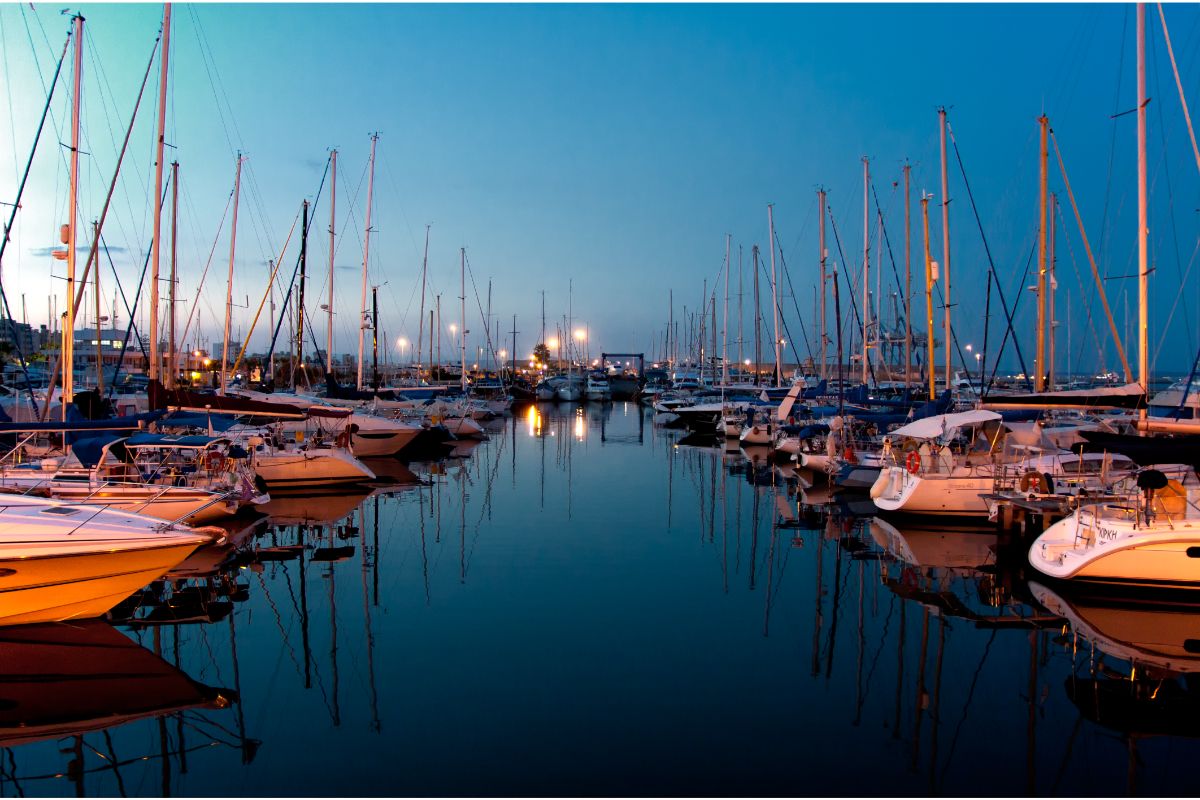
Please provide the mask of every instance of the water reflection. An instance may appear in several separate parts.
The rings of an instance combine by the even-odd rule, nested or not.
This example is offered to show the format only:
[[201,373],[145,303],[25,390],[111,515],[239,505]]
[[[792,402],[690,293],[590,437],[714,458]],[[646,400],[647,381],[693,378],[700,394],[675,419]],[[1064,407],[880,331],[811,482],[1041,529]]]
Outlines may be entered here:
[[[1190,789],[1200,611],[1067,597],[1025,579],[1024,545],[984,528],[920,525],[877,516],[866,495],[830,493],[823,481],[761,449],[746,450],[652,425],[652,411],[619,403],[531,407],[490,426],[485,441],[457,442],[435,461],[371,465],[393,482],[367,493],[275,497],[260,517],[236,520],[226,546],[206,550],[116,609],[112,625],[75,626],[48,650],[19,630],[0,640],[0,794],[630,794],[1112,794],[1114,786],[1170,795]],[[29,712],[40,695],[52,720]],[[11,736],[13,721],[23,716],[27,732]]]

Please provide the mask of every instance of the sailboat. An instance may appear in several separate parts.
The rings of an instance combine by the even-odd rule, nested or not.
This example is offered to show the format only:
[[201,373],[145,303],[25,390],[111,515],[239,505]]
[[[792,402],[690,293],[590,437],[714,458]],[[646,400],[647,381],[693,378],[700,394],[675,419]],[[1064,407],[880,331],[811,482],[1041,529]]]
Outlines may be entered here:
[[[1048,528],[1030,547],[1029,562],[1040,572],[1053,578],[1150,588],[1200,588],[1200,493],[1193,487],[1186,488],[1157,469],[1145,469],[1137,477],[1136,488],[1115,501],[1084,507]],[[1139,318],[1138,328],[1139,382],[1144,392],[1149,388],[1147,206],[1146,149],[1145,4],[1138,4],[1136,13],[1137,59]],[[1149,428],[1144,409],[1138,428]],[[1154,448],[1155,440],[1146,438],[1145,443]]]

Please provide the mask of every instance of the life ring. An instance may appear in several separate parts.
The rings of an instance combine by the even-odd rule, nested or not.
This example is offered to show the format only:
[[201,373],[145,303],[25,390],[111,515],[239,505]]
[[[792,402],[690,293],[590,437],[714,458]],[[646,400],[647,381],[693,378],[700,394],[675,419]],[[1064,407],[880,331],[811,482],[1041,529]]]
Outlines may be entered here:
[[224,456],[220,451],[214,450],[208,450],[205,454],[205,466],[208,471],[218,471],[222,466],[224,462]]
[[857,464],[857,458],[853,447],[848,446],[844,449],[843,458],[844,461],[850,464]]
[[1041,494],[1049,494],[1050,490],[1049,479],[1047,475],[1034,470],[1030,470],[1022,475],[1019,482],[1019,487],[1021,492],[1035,492]]
[[905,466],[908,472],[915,475],[919,472],[921,462],[921,458],[919,452],[915,450],[909,450],[905,459]]

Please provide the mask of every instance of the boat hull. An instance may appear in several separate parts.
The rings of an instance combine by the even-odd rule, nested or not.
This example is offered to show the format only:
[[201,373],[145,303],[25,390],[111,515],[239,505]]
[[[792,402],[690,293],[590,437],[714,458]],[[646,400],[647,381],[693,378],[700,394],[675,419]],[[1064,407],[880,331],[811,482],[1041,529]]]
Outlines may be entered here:
[[[1035,540],[1029,551],[1030,564],[1040,572],[1052,578],[1116,584],[1152,588],[1177,588],[1200,589],[1200,519],[1178,520],[1172,528],[1158,526],[1138,529],[1129,521],[1102,519],[1090,524],[1082,522],[1078,512],[1052,525]],[[1082,512],[1091,518],[1090,510]]]
[[88,553],[38,557],[0,556],[0,625],[16,625],[89,618],[101,616],[126,597],[160,577],[185,559],[208,539],[201,536],[181,537],[179,542],[164,543],[116,553],[106,548]]

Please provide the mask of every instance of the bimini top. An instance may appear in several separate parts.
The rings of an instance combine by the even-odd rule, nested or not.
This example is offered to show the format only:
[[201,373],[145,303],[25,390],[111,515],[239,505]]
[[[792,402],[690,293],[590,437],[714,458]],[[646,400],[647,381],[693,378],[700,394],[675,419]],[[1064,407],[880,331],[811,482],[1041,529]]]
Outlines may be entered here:
[[918,420],[901,427],[891,432],[888,436],[895,437],[908,437],[916,439],[936,439],[957,428],[984,423],[990,421],[999,421],[1003,418],[999,413],[983,410],[973,410],[971,411],[933,416]]

